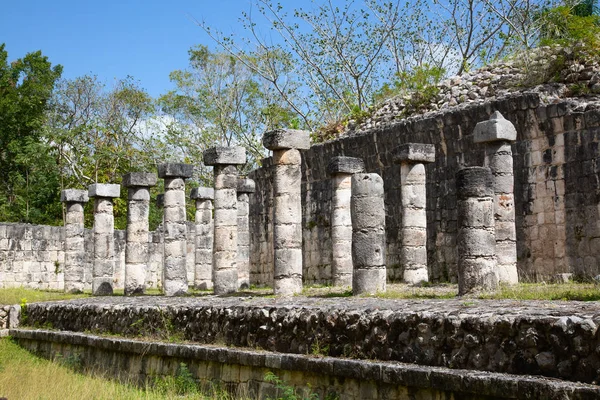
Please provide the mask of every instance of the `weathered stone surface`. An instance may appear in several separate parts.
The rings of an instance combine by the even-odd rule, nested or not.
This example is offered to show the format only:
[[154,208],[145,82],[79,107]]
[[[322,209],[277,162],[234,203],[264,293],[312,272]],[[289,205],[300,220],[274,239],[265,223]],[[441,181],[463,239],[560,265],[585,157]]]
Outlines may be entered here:
[[163,164],[158,164],[158,177],[162,179],[173,178],[190,178],[193,174],[193,165],[189,164],[181,163],[167,163]]
[[[237,190],[238,173],[237,168],[230,164],[216,163],[214,169],[214,238],[212,274],[214,293],[220,295],[235,292],[238,288],[238,269],[237,260],[238,238],[238,228],[237,224],[238,218]],[[220,154],[232,161],[234,157],[223,152],[210,156],[217,160]]]
[[213,166],[216,165],[240,165],[246,163],[246,152],[244,148],[239,146],[233,146],[229,147],[223,146],[217,146],[204,151],[203,156],[203,161],[205,165]]
[[210,189],[211,198],[206,198],[209,196],[203,196],[203,198],[197,198],[196,203],[196,212],[195,217],[196,227],[195,250],[195,261],[194,286],[200,290],[208,290],[213,289],[213,279],[212,275],[213,261],[213,245],[214,235],[213,210],[212,193],[214,189],[210,188],[203,189]]
[[475,130],[475,141],[486,143],[485,150],[484,166],[489,167],[493,177],[494,199],[494,215],[496,239],[496,250],[498,262],[496,270],[500,283],[511,284],[518,284],[517,261],[516,227],[515,216],[513,161],[513,156],[510,142],[505,138],[515,136],[512,140],[516,140],[516,131],[513,125],[502,117],[500,113],[496,112],[489,121],[483,121],[490,124],[493,120],[499,122],[495,124],[482,125],[478,124]]
[[[327,356],[347,356],[347,348],[353,348],[352,357],[369,359],[368,365],[387,360],[414,367],[436,366],[450,368],[461,376],[492,376],[491,372],[509,373],[513,377],[530,381],[532,374],[574,381],[593,382],[599,379],[600,362],[595,349],[600,345],[598,335],[600,305],[595,302],[565,302],[497,300],[470,299],[467,306],[464,299],[424,300],[391,300],[379,298],[347,298],[342,302],[337,298],[308,298],[300,296],[275,300],[263,297],[245,297],[242,303],[238,297],[199,297],[172,298],[150,296],[134,298],[112,297],[82,299],[65,302],[34,303],[28,305],[28,325],[44,326],[50,324],[57,330],[81,331],[94,329],[101,333],[136,336],[144,332],[152,332],[157,323],[166,321],[187,341],[214,345],[216,341],[232,350],[234,346],[263,349],[282,357],[310,353],[316,340],[315,331],[327,344]],[[388,366],[379,372],[384,379],[393,382],[410,378],[392,374]],[[345,374],[360,373],[358,367],[343,368]],[[149,351],[148,341],[141,341],[140,352]],[[500,390],[495,384],[487,383],[486,390]],[[438,375],[429,375],[427,382],[436,382]],[[548,365],[553,354],[556,370]],[[311,360],[330,360],[326,358],[311,356]],[[336,362],[358,362],[346,359],[336,359]],[[35,336],[37,331],[28,330],[26,334]],[[122,340],[111,337],[107,341]],[[165,344],[170,350],[174,344]],[[506,393],[497,395],[506,399]]]
[[90,185],[90,195],[94,194],[95,199],[94,204],[94,259],[92,275],[92,294],[98,296],[113,294],[113,279],[115,262],[114,261],[115,252],[114,245],[114,221],[112,197],[108,195],[115,192],[115,186],[120,192],[120,185],[109,185],[112,187],[102,187],[98,184],[94,185]]
[[82,261],[85,257],[84,236],[84,212],[83,203],[88,201],[87,191],[68,189],[62,192],[61,197],[67,204],[66,208],[65,225],[65,237],[64,250],[65,254],[64,261],[64,291],[68,293],[82,293],[85,287],[85,269]]
[[66,189],[61,191],[61,202],[74,202],[85,203],[89,201],[88,191],[86,190],[70,189]]
[[173,176],[165,177],[164,214],[163,220],[164,224],[163,281],[163,291],[166,296],[178,296],[186,294],[188,289],[187,274],[187,232],[185,202],[185,183],[183,174],[188,166],[191,175],[191,165],[183,164],[163,164],[163,171],[159,170],[159,176]]
[[136,186],[145,187],[154,187],[157,183],[157,175],[153,173],[145,172],[131,172],[123,175],[122,184],[125,187],[138,187]]
[[[301,180],[300,152],[294,148],[289,149],[275,149],[273,158],[274,162],[273,169],[273,230],[274,270],[273,274],[274,284],[275,295],[288,296],[302,292],[302,278],[303,272],[301,223],[302,225]],[[281,132],[274,135],[274,141],[297,140],[292,138],[290,133]],[[263,139],[264,144],[267,133]]]
[[489,168],[483,167],[467,167],[458,171],[456,175],[456,186],[457,196],[459,200],[463,200],[473,197],[493,197],[493,178]]
[[365,168],[363,158],[341,156],[337,156],[332,158],[327,165],[327,172],[332,175],[337,174],[351,174],[363,172]]
[[237,192],[240,193],[253,193],[256,191],[256,187],[255,183],[252,179],[246,178],[238,178],[237,185]]
[[131,173],[124,176],[123,181],[124,186],[128,187],[128,205],[126,235],[125,262],[124,285],[124,292],[126,296],[143,294],[145,290],[146,278],[146,271],[149,258],[148,248],[149,244],[149,224],[150,196],[149,187],[155,185],[157,178],[155,174],[147,173]]
[[206,187],[200,187],[196,188],[192,188],[190,195],[191,200],[192,199],[199,200],[214,200],[214,188]]
[[[332,253],[332,273],[334,286],[352,286],[353,265],[352,260],[352,229],[351,206],[351,175],[347,173],[336,174],[331,178],[332,186],[331,227]],[[350,168],[344,168],[343,170],[348,171],[353,170]]]
[[116,198],[120,197],[120,184],[105,184],[95,183],[97,184],[92,184],[88,186],[89,197],[99,197],[112,198]]
[[373,174],[360,173],[352,175],[352,196],[351,201],[352,223],[352,252],[353,268],[352,289],[353,295],[368,294],[374,294],[378,292],[385,292],[386,282],[385,207],[383,197],[383,181],[379,175]]
[[[238,288],[245,289],[250,287],[250,267],[249,214],[249,193],[254,193],[254,181],[247,179],[242,180],[238,180],[238,184],[237,205],[238,205],[237,214],[238,243],[237,254],[238,280]],[[242,184],[242,191],[240,191],[240,181]]]
[[17,304],[18,305],[13,305],[9,306],[8,313],[8,324],[7,328],[12,329],[18,328],[20,325],[21,310],[21,306]]
[[[427,225],[426,204],[426,188],[425,169],[423,163],[417,160],[423,160],[429,158],[421,155],[429,150],[434,151],[433,146],[427,150],[423,150],[410,144],[404,152],[408,154],[422,154],[417,156],[406,156],[401,163],[401,187],[402,221],[400,231],[401,239],[400,261],[404,269],[403,279],[406,283],[415,284],[428,281],[427,259],[411,257],[417,254],[426,254],[427,234],[426,229]],[[413,160],[408,163],[408,159]]]
[[498,279],[496,249],[493,194],[491,190],[491,173],[489,169],[482,167],[472,167],[459,170],[456,177],[458,197],[458,272],[459,296],[480,291],[494,291],[498,285]]
[[431,163],[435,161],[435,146],[431,144],[411,143],[407,143],[399,146],[396,151],[394,158],[394,162],[399,163],[407,162],[426,163]]
[[[188,366],[191,376],[203,386],[221,385],[236,393],[252,398],[274,398],[281,389],[266,380],[264,371],[269,370],[286,381],[286,386],[298,393],[312,393],[320,398],[366,399],[441,398],[475,398],[485,400],[504,398],[526,398],[595,399],[600,392],[597,386],[527,376],[463,370],[381,361],[344,359],[301,354],[285,354],[227,347],[168,343],[121,338],[107,338],[80,333],[14,329],[9,332],[22,346],[48,359],[56,358],[56,348],[61,348],[61,355],[68,358],[76,356],[86,370],[99,371],[129,384],[133,382],[143,386],[152,384],[157,377],[166,373],[174,373],[182,362]],[[549,365],[549,357],[544,352],[535,358],[543,365]]]
[[282,150],[289,149],[306,150],[310,148],[310,132],[301,130],[289,129],[278,129],[276,130],[268,131],[263,135],[262,142],[264,147],[270,150]]
[[517,133],[513,124],[509,121],[505,119],[499,111],[495,111],[492,115],[489,120],[480,122],[477,124],[473,133],[474,137],[474,143],[484,143],[496,141],[516,141],[517,137]]

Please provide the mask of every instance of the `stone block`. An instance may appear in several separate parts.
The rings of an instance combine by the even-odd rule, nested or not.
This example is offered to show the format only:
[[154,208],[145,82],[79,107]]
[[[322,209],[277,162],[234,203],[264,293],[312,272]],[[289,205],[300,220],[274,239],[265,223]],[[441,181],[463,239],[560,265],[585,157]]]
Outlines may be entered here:
[[193,165],[189,164],[181,163],[166,163],[158,165],[158,177],[162,179],[169,178],[190,178],[193,173]]
[[128,188],[128,200],[134,203],[139,202],[150,202],[150,192],[148,187],[137,186],[133,186]]
[[352,280],[352,289],[353,295],[368,294],[374,295],[378,292],[386,292],[386,269],[384,265],[379,267],[366,269],[358,268],[354,269]]
[[512,123],[504,118],[500,112],[496,111],[492,114],[489,120],[480,122],[476,126],[473,135],[474,143],[482,143],[498,141],[516,141],[517,135],[516,129]]
[[366,267],[371,267],[385,265],[386,255],[386,251],[385,232],[382,230],[375,232],[367,232],[355,231],[353,235],[352,248],[353,263],[355,268]]
[[409,162],[418,163],[430,163],[435,161],[435,146],[431,144],[411,143],[407,143],[399,146],[396,151],[394,158],[395,163]]
[[254,193],[256,189],[256,186],[254,180],[246,178],[238,178],[237,183],[237,192],[240,193]]
[[200,200],[214,200],[214,190],[213,188],[205,187],[197,187],[199,188],[194,188],[191,190],[190,197],[191,199]]
[[378,174],[372,173],[357,173],[352,176],[352,196],[384,196],[384,187],[383,180]]
[[264,147],[270,150],[278,150],[291,149],[306,150],[310,148],[310,133],[307,131],[291,129],[278,129],[276,130],[268,131],[263,136],[262,141]]
[[458,171],[456,175],[456,183],[457,197],[460,199],[466,199],[472,197],[492,197],[494,192],[493,185],[493,177],[489,168],[481,167],[467,167]]
[[89,197],[99,197],[112,198],[116,198],[120,197],[120,184],[105,184],[95,183],[97,184],[92,184],[88,186]]
[[84,190],[72,189],[66,189],[61,192],[61,202],[71,202],[84,203],[89,201],[88,191]]
[[246,152],[244,148],[239,146],[233,146],[229,147],[223,146],[215,146],[217,147],[210,148],[204,151],[203,156],[203,163],[208,166],[221,165],[241,165],[246,163]]
[[131,172],[124,175],[122,179],[122,185],[125,187],[151,187],[156,185],[157,181],[157,175],[153,173],[145,172]]
[[364,172],[365,168],[364,161],[360,158],[341,156],[337,156],[332,158],[329,162],[327,166],[327,172],[332,175],[335,174],[351,174]]

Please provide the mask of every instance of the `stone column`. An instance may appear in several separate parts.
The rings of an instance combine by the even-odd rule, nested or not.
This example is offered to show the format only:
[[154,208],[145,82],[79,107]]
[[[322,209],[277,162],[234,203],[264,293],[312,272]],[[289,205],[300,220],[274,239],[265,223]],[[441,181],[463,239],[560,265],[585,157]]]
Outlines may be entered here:
[[61,201],[65,203],[66,212],[65,221],[65,250],[64,273],[64,291],[68,293],[82,293],[85,285],[85,258],[84,235],[84,205],[89,201],[88,192],[84,190],[70,189],[66,189],[61,192]]
[[196,205],[195,222],[196,226],[195,253],[194,287],[199,290],[213,290],[212,274],[213,252],[213,211],[214,189],[206,187],[193,188],[190,197],[194,200]]
[[401,194],[402,220],[400,230],[401,241],[400,256],[400,261],[404,269],[403,275],[404,283],[415,284],[428,281],[427,254],[426,244],[427,240],[426,191],[426,184],[425,163],[435,162],[435,145],[409,143],[399,146],[395,158],[395,162],[401,164]]
[[457,207],[458,215],[458,272],[459,296],[479,291],[489,291],[497,289],[498,279],[495,271],[496,267],[494,222],[493,189],[492,176],[490,170],[484,167],[468,167],[458,171],[456,177],[456,186],[458,203]]
[[237,210],[237,184],[238,174],[237,165],[246,164],[246,156],[244,147],[215,147],[205,151],[203,155],[205,165],[214,165],[214,233],[213,256],[213,279],[214,293],[218,295],[236,292],[238,288],[237,249],[238,245]]
[[242,289],[248,289],[250,285],[250,243],[249,220],[249,195],[255,192],[255,182],[247,178],[242,179],[238,179],[237,190],[237,198],[238,214],[237,212],[238,240],[237,262],[238,270],[238,287]]
[[484,165],[490,169],[493,176],[494,202],[494,211],[497,264],[496,269],[500,283],[514,284],[518,283],[516,234],[514,188],[513,160],[511,144],[516,141],[517,133],[513,124],[496,111],[489,120],[477,123],[474,132],[474,143],[486,143]]
[[167,163],[158,166],[158,176],[163,179],[165,188],[164,199],[163,229],[164,235],[163,291],[166,296],[174,296],[186,294],[188,289],[186,259],[187,253],[187,228],[186,224],[185,179],[192,176],[193,166],[189,164],[177,163]]
[[339,156],[332,158],[327,167],[328,172],[332,177],[331,228],[332,252],[332,264],[333,286],[352,287],[353,266],[352,261],[352,229],[351,206],[351,178],[353,174],[363,172],[364,170],[364,161],[359,158]]
[[385,219],[384,188],[382,179],[378,174],[370,173],[357,173],[352,176],[352,194],[351,201],[352,223],[352,259],[354,269],[352,283],[352,289],[353,295],[359,295],[364,293],[373,294],[386,291],[386,252]]
[[92,279],[92,295],[113,295],[113,287],[115,263],[114,256],[114,229],[113,198],[118,198],[120,195],[120,185],[116,184],[101,184],[98,183],[88,186],[89,196],[95,198],[94,205],[94,257]]
[[[164,262],[164,231],[165,233],[164,226],[165,226],[164,221],[164,193],[162,193],[157,195],[156,200],[156,207],[162,211],[162,216],[161,221],[160,230],[162,230],[162,235],[161,235],[163,243],[162,248],[162,258]],[[161,266],[159,273],[160,273],[160,286],[157,282],[157,287],[161,287],[164,288],[164,272],[164,267]]]
[[273,166],[274,226],[273,230],[274,242],[274,291],[276,295],[288,296],[302,292],[302,276],[303,272],[302,251],[302,216],[301,193],[301,155],[299,150],[310,149],[310,139],[309,132],[305,131],[286,129],[265,132],[262,140],[265,148],[273,151]]
[[143,294],[145,290],[146,271],[148,262],[150,187],[155,186],[157,182],[157,177],[155,173],[137,172],[132,172],[123,176],[122,185],[128,189],[128,200],[125,255],[125,278],[124,291],[125,295]]

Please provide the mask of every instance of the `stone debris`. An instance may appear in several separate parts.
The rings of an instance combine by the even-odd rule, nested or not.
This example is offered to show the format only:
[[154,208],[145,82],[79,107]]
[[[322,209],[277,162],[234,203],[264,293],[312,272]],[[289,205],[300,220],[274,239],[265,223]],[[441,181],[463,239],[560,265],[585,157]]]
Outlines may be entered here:
[[[551,47],[546,46],[531,50],[528,55],[528,65],[524,65],[523,56],[483,67],[477,70],[446,79],[437,85],[438,93],[427,103],[417,108],[413,106],[420,94],[412,93],[396,96],[375,107],[373,114],[364,122],[357,124],[353,120],[348,123],[346,134],[352,134],[392,124],[404,119],[421,119],[451,109],[461,109],[467,106],[526,92],[539,93],[543,104],[555,103],[571,97],[578,97],[577,101],[573,101],[572,105],[576,111],[587,111],[593,109],[600,109],[600,61],[596,59],[581,61],[566,61],[566,65],[558,72],[548,71],[554,60],[561,59],[570,60],[572,50],[555,46]],[[543,83],[535,83],[542,79]]]

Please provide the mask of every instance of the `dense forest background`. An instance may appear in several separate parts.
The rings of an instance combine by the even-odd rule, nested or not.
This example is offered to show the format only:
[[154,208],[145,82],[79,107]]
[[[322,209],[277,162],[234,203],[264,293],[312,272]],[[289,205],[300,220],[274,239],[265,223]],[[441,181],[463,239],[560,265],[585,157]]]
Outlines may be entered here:
[[[238,38],[213,29],[206,21],[195,21],[215,41],[189,49],[189,68],[170,73],[174,89],[153,99],[132,76],[105,83],[90,75],[61,80],[62,66],[53,64],[41,51],[33,51],[21,59],[10,60],[3,43],[0,47],[0,221],[61,225],[64,217],[59,191],[66,188],[85,188],[92,183],[120,183],[122,175],[131,171],[154,171],[160,162],[182,162],[194,164],[195,173],[188,186],[212,185],[212,171],[201,163],[203,150],[216,145],[242,145],[248,150],[243,174],[258,166],[266,153],[259,140],[268,129],[289,127],[310,130],[314,142],[332,139],[343,132],[348,121],[365,119],[385,99],[415,91],[428,91],[443,79],[496,61],[518,57],[527,68],[527,54],[532,48],[548,45],[575,46],[599,56],[599,19],[596,1],[490,0],[418,0],[414,2],[367,0],[348,2],[341,9],[324,0],[310,10],[288,9],[267,0],[254,0],[255,15],[243,14],[240,19],[246,35]],[[124,229],[126,218],[126,192],[115,203],[115,227]],[[156,228],[162,217],[152,204],[151,225]],[[153,199],[163,189],[159,186],[152,190]],[[267,36],[257,28],[266,26]]]

